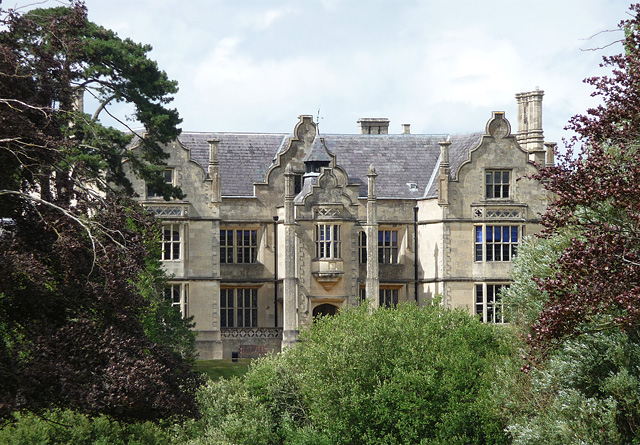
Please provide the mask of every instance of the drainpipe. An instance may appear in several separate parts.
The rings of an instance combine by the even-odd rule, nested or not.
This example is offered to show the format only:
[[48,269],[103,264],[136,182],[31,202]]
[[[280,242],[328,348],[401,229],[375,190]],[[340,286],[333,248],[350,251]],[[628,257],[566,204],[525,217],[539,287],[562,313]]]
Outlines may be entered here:
[[418,302],[418,206],[415,206],[414,209],[414,291],[415,301]]
[[277,328],[278,326],[278,313],[277,309],[278,305],[278,255],[277,257],[278,249],[278,241],[277,232],[278,228],[277,225],[279,217],[277,216],[273,216],[274,238],[274,327]]

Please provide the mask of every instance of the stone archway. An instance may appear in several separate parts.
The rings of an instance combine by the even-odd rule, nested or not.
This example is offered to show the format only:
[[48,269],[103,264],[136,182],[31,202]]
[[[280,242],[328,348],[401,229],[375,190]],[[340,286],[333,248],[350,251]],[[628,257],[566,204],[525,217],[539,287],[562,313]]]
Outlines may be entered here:
[[336,315],[337,312],[339,308],[337,306],[330,304],[326,303],[316,306],[313,310],[312,315],[314,319],[318,316],[331,316]]

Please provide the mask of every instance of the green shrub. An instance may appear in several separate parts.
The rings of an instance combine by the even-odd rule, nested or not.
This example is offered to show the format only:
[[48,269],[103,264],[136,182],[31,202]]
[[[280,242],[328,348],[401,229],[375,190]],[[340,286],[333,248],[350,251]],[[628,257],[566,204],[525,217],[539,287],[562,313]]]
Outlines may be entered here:
[[502,330],[479,322],[465,312],[434,307],[420,308],[414,305],[405,305],[394,309],[380,309],[370,312],[366,307],[344,311],[337,316],[318,319],[311,328],[302,332],[300,345],[284,353],[255,361],[243,378],[210,383],[201,393],[199,399],[207,430],[205,443],[289,443],[293,444],[388,443],[508,443],[509,437],[505,430],[506,422],[493,403],[490,390],[496,367],[509,352]]
[[50,410],[40,414],[26,413],[14,413],[12,419],[3,425],[0,431],[0,443],[9,445],[60,444],[95,444],[99,445],[128,444],[165,444],[175,442],[180,442],[180,428],[168,426],[164,427],[160,425],[150,422],[128,424],[114,420],[104,415],[92,417],[70,410]]
[[613,332],[609,331],[583,335],[579,338],[565,341],[546,361],[531,369],[529,376],[528,400],[512,400],[512,405],[507,405],[513,417],[508,428],[514,438],[514,443],[526,444],[533,443],[557,444],[600,443],[640,443],[640,343],[636,332]]

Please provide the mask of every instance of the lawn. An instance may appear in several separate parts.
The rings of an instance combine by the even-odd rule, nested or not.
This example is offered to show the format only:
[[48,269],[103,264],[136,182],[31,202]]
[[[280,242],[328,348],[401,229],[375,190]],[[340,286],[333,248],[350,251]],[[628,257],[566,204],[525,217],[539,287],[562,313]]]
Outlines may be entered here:
[[194,367],[195,371],[202,372],[206,374],[211,380],[217,380],[221,378],[230,378],[234,376],[241,376],[247,372],[251,359],[240,359],[236,362],[234,362],[230,359],[223,359],[219,360],[198,360]]

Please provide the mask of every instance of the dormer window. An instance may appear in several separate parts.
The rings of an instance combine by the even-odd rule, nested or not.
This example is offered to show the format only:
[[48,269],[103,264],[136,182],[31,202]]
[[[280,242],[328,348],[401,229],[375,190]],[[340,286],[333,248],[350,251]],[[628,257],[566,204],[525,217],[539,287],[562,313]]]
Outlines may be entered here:
[[322,168],[325,167],[329,167],[331,162],[327,161],[307,161],[305,162],[306,166],[306,173],[320,173]]

